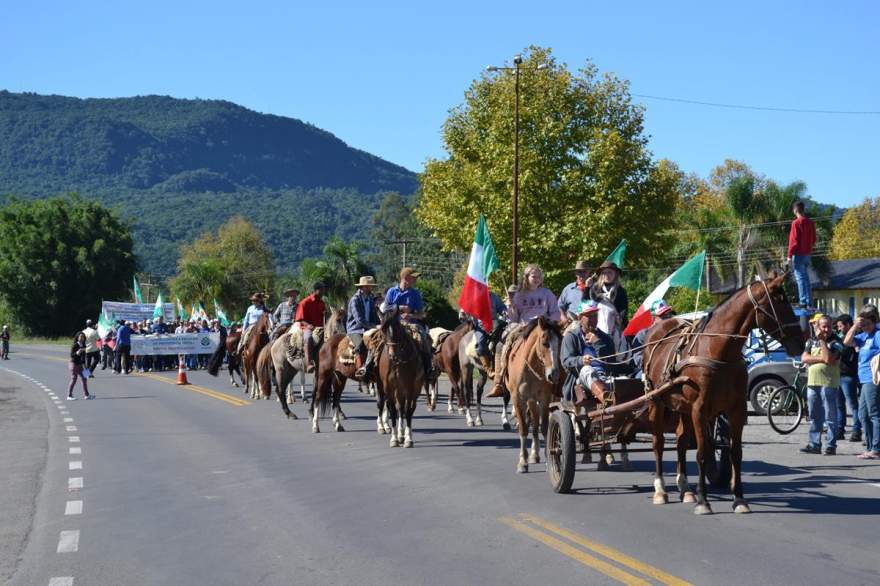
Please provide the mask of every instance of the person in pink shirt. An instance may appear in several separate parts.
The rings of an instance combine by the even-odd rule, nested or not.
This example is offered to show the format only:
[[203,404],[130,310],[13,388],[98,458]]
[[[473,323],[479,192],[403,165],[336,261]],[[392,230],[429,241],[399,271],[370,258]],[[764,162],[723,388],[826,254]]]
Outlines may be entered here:
[[561,319],[557,297],[548,289],[543,286],[544,272],[537,264],[529,264],[524,269],[522,282],[519,289],[513,298],[513,302],[508,311],[510,322],[502,336],[501,342],[502,348],[499,352],[496,348],[496,359],[494,385],[487,397],[491,398],[504,396],[504,380],[506,375],[508,350],[518,334],[531,320],[541,317],[557,322]]

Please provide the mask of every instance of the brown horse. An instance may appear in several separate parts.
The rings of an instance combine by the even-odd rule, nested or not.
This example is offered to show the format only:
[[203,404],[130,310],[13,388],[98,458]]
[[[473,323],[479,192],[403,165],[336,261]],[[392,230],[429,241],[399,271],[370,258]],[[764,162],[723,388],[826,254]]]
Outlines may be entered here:
[[712,512],[706,497],[705,470],[711,445],[710,423],[721,414],[726,414],[729,425],[732,474],[731,489],[735,496],[733,505],[735,513],[749,513],[750,509],[743,496],[741,477],[742,451],[742,432],[747,416],[746,401],[747,369],[742,357],[742,350],[749,332],[758,326],[782,344],[789,356],[801,355],[804,347],[803,333],[784,292],[786,273],[766,281],[755,282],[735,292],[697,324],[691,327],[684,320],[672,319],[660,323],[649,333],[645,343],[644,364],[648,381],[655,390],[671,381],[676,381],[669,390],[654,397],[649,406],[649,419],[653,424],[653,447],[656,461],[654,504],[668,502],[662,476],[663,432],[667,412],[680,412],[685,429],[679,429],[680,437],[693,433],[696,441],[698,477],[696,514],[708,514]]
[[271,397],[273,382],[272,380],[273,376],[272,355],[271,351],[273,344],[268,342],[260,351],[256,363],[256,372],[257,384],[260,394],[256,395],[258,400],[262,394],[262,398],[267,399]]
[[208,373],[215,377],[219,375],[219,370],[222,365],[224,358],[228,356],[228,370],[232,386],[237,387],[239,386],[234,377],[235,372],[244,383],[244,377],[241,371],[240,364],[240,359],[237,353],[237,349],[242,333],[239,331],[235,331],[228,334],[224,342],[221,343],[209,359],[208,368]]
[[383,412],[387,408],[391,423],[390,447],[399,447],[401,435],[404,447],[409,448],[413,446],[412,431],[412,417],[425,380],[425,371],[419,348],[413,337],[400,321],[397,311],[393,310],[385,313],[382,319],[381,330],[384,340],[377,361],[377,404],[379,419],[383,419]]
[[269,316],[268,312],[263,312],[255,324],[251,327],[253,331],[250,333],[247,345],[242,350],[241,355],[241,359],[244,369],[245,394],[249,394],[252,399],[258,399],[257,360],[260,352],[264,346],[268,344],[269,338]]
[[[476,342],[476,326],[471,324],[459,343],[458,354],[458,361],[461,373],[460,387],[465,411],[466,423],[468,427],[483,425],[482,412],[482,397],[488,378],[488,374],[483,364],[475,356],[473,352]],[[504,430],[508,432],[511,428],[508,416],[508,408],[511,396],[506,392],[503,397],[501,424]],[[494,341],[490,334],[484,334],[491,339],[487,341],[490,353],[490,360],[494,365]],[[476,406],[476,417],[471,416],[472,404]],[[479,380],[474,385],[474,373],[475,369],[479,376]]]
[[[461,339],[469,330],[470,326],[466,323],[462,323],[443,339],[434,356],[434,363],[437,370],[446,374],[450,383],[450,389],[448,397],[448,412],[453,413],[453,396],[457,400],[460,409],[463,405],[463,398],[461,392],[461,382],[462,376],[458,350]],[[434,382],[430,393],[435,403],[437,394],[436,386],[438,382]]]
[[[507,378],[504,384],[511,395],[518,424],[521,446],[516,472],[523,473],[528,472],[528,463],[539,463],[539,430],[546,438],[550,404],[555,398],[561,373],[560,352],[562,334],[557,324],[541,316],[530,322],[517,340],[508,340],[507,344],[514,344],[507,356]],[[530,425],[533,431],[532,448],[527,461],[526,440]]]

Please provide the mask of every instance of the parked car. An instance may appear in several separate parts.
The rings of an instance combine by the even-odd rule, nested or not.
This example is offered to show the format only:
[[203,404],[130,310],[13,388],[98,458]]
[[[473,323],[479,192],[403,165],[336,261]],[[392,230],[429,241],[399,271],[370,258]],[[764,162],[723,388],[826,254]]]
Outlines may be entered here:
[[748,396],[752,411],[759,415],[766,415],[766,405],[770,396],[775,389],[792,384],[798,369],[791,359],[782,351],[760,356],[749,365],[748,374]]

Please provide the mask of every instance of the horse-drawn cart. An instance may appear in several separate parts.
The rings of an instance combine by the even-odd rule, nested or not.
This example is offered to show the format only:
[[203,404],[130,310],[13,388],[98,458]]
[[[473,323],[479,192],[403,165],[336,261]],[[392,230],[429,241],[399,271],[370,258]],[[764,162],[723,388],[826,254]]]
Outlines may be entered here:
[[[555,493],[566,493],[570,491],[575,476],[576,454],[582,454],[582,463],[590,463],[593,451],[599,451],[599,470],[607,469],[613,458],[612,452],[619,451],[624,469],[628,467],[628,454],[634,452],[653,452],[653,447],[630,449],[627,444],[636,440],[636,433],[651,433],[648,412],[649,401],[670,389],[678,380],[646,393],[642,380],[626,378],[615,378],[610,386],[611,390],[602,405],[594,401],[588,412],[577,414],[570,404],[552,403],[545,445],[547,469]],[[726,419],[722,416],[713,420],[707,435],[713,441],[713,449],[709,451],[705,468],[707,481],[717,487],[728,486],[731,476],[728,429]],[[678,426],[678,417],[669,418],[665,431],[674,434]],[[680,440],[693,443],[693,438],[685,437]],[[611,449],[614,442],[621,446],[618,450]]]

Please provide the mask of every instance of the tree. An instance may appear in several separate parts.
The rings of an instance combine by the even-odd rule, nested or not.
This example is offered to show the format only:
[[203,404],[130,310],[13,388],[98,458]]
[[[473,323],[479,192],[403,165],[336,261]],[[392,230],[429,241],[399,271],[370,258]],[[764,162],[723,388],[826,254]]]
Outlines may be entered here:
[[83,328],[85,319],[97,317],[102,300],[124,299],[128,297],[128,284],[136,267],[129,226],[113,212],[95,202],[86,201],[73,195],[38,201],[12,200],[0,210],[0,295],[16,321],[33,334],[53,336],[72,335]]
[[[570,269],[579,258],[601,261],[624,236],[629,241],[628,258],[644,263],[657,258],[672,239],[665,235],[677,204],[678,169],[669,162],[652,162],[643,127],[643,107],[632,104],[627,83],[609,74],[602,76],[591,62],[575,73],[555,60],[548,49],[532,47],[524,55],[520,85],[520,259],[543,264],[550,285],[556,287],[571,279]],[[496,76],[486,72],[469,86],[461,105],[452,109],[442,129],[447,158],[429,160],[422,175],[418,217],[443,241],[445,249],[469,250],[478,213],[485,214],[502,266],[511,266],[512,210],[511,206],[514,126],[514,76],[511,72]],[[496,286],[502,284],[509,271],[496,272]]]
[[272,292],[275,274],[274,259],[260,232],[250,222],[240,217],[233,217],[219,228],[216,233],[206,232],[192,243],[181,246],[177,274],[170,282],[171,291],[185,303],[202,302],[207,306],[215,299],[236,316],[235,308],[245,306],[249,303],[248,298],[255,292]]
[[848,209],[834,228],[830,248],[830,257],[836,260],[841,260],[880,257],[880,197],[872,198],[868,197],[859,205]]
[[336,307],[346,307],[348,300],[354,292],[355,284],[362,275],[372,274],[372,269],[361,257],[362,244],[358,242],[347,243],[339,237],[334,237],[325,245],[322,258],[305,259],[301,264],[298,279],[302,292],[311,293],[313,285],[318,280],[326,285],[326,298],[328,303]]

